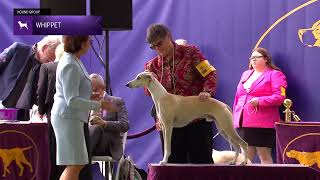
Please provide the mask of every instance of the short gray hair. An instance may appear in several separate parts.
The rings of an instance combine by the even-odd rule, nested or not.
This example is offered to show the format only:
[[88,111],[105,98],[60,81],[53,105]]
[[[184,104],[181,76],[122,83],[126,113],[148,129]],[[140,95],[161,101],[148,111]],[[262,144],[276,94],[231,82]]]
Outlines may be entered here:
[[148,44],[150,44],[160,39],[164,39],[168,34],[171,38],[171,33],[170,31],[165,25],[161,24],[153,24],[149,26],[147,30],[147,35],[146,40]]
[[103,77],[101,75],[94,73],[92,74],[90,74],[89,77],[93,84],[94,79],[99,85],[101,85],[105,87],[105,85]]

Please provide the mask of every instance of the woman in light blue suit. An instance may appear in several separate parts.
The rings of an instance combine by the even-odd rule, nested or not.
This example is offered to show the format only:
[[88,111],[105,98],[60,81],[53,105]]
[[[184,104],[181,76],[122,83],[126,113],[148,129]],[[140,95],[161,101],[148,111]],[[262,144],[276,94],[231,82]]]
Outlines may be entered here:
[[90,40],[89,36],[73,36],[65,35],[63,38],[65,52],[58,64],[56,75],[56,93],[54,96],[54,103],[51,113],[52,123],[57,142],[57,165],[67,165],[59,180],[77,180],[80,172],[84,165],[89,163],[83,128],[88,121],[89,110],[104,109],[108,111],[115,111],[110,102],[104,101],[96,101],[90,100],[90,97],[92,90],[91,82],[87,71],[80,60],[80,57],[87,52],[90,47]]

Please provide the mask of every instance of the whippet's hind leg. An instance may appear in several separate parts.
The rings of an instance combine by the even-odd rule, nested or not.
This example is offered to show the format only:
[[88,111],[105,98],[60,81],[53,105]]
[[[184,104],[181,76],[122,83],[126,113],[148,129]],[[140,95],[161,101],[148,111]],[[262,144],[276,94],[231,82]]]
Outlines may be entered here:
[[247,164],[247,148],[248,146],[246,142],[239,136],[237,132],[233,129],[233,131],[230,131],[229,137],[235,145],[236,143],[238,148],[239,147],[238,151],[240,152],[241,148],[242,148],[244,156],[245,156],[245,160],[240,164],[243,165]]
[[230,137],[230,142],[234,148],[235,154],[234,160],[229,163],[231,165],[236,165],[237,160],[240,152],[241,150],[241,148],[239,144],[231,138]]
[[224,130],[220,130],[220,132],[221,136],[225,138],[226,142],[227,140],[228,142],[229,143],[231,148],[232,148],[232,146],[235,151],[235,156],[234,160],[233,160],[230,162],[228,163],[231,165],[235,165],[237,161],[238,156],[240,151],[240,147],[239,144],[232,140],[232,138],[231,138],[226,134]]

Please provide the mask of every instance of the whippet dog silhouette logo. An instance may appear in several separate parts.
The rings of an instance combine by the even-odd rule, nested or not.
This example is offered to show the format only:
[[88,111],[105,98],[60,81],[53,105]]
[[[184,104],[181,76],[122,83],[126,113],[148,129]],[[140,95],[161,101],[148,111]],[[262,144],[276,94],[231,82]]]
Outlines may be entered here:
[[18,23],[21,31],[22,28],[24,28],[28,29],[28,26],[27,21],[24,23],[20,21],[18,21]]
[[33,27],[34,17],[32,16],[14,16],[13,19],[13,24],[12,22],[13,27],[13,31],[14,35],[32,35],[33,33],[34,28]]
[[[299,29],[298,32],[298,36],[301,43],[309,47],[320,47],[320,19],[313,24],[311,28]],[[313,37],[311,39],[313,40],[308,39],[308,42],[305,42],[306,38],[304,38],[304,35],[311,34],[312,32]],[[312,43],[314,44],[311,44]]]

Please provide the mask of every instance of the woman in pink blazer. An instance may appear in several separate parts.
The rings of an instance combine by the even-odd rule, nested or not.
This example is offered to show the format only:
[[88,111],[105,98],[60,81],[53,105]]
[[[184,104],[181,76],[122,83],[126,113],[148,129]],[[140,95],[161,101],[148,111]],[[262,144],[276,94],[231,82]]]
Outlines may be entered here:
[[266,49],[262,48],[256,48],[252,53],[250,58],[249,69],[242,74],[239,84],[238,84],[233,107],[233,111],[234,125],[237,129],[240,135],[248,144],[248,157],[252,162],[257,151],[261,164],[269,164],[273,163],[271,152],[275,142],[275,134],[274,123],[280,121],[279,108],[282,104],[285,98],[285,92],[287,84],[285,75],[276,66],[272,64],[272,60]]

